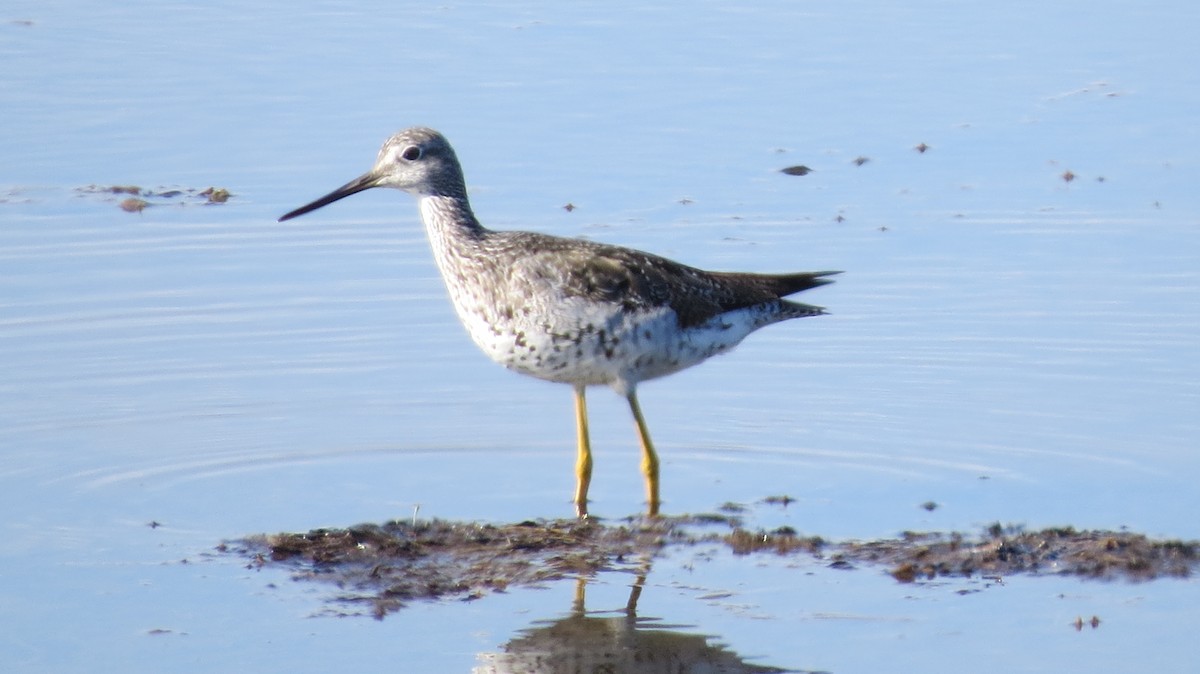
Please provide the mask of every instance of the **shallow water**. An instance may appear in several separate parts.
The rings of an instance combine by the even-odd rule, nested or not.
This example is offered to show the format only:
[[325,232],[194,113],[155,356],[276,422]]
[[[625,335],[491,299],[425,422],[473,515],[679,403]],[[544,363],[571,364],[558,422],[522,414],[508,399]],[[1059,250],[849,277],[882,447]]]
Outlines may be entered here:
[[[1200,56],[1190,33],[1198,10],[1182,2],[1135,9],[1076,3],[976,6],[928,1],[900,9],[881,3],[629,8],[344,6],[16,3],[0,14],[0,157],[0,395],[0,506],[3,510],[0,666],[7,671],[210,670],[234,661],[268,669],[390,665],[413,671],[467,671],[526,627],[570,610],[572,585],[415,607],[382,621],[321,619],[326,592],[208,555],[223,538],[419,515],[504,522],[569,514],[573,429],[568,389],[510,375],[478,354],[454,319],[407,195],[371,192],[283,225],[274,218],[363,172],[388,133],[417,122],[442,128],[459,150],[479,216],[493,228],[525,228],[640,247],[704,267],[747,270],[846,269],[835,285],[805,294],[833,314],[766,329],[729,356],[642,388],[641,400],[663,458],[665,510],[684,513],[786,493],[799,501],[755,517],[830,538],[887,536],[906,529],[975,530],[993,521],[1131,529],[1165,537],[1199,538],[1200,251],[1195,74],[1178,68]],[[1080,664],[1140,666],[1151,649],[1168,671],[1190,660],[1182,634],[1195,615],[1194,580],[1128,585],[1024,578],[962,596],[966,582],[902,587],[886,576],[713,555],[703,561],[662,559],[648,578],[639,614],[693,626],[761,664],[845,672],[910,662],[930,671],[958,671],[964,658],[987,658],[1017,672]],[[633,429],[620,399],[598,390],[592,396],[595,512],[618,517],[642,508]],[[161,197],[136,215],[90,185],[132,185],[151,189],[225,187],[235,195],[224,205]],[[588,608],[622,608],[629,578],[614,574],[589,585]],[[1068,623],[1094,614],[1103,624],[1077,633]],[[815,169],[803,178],[777,172],[798,163]]]

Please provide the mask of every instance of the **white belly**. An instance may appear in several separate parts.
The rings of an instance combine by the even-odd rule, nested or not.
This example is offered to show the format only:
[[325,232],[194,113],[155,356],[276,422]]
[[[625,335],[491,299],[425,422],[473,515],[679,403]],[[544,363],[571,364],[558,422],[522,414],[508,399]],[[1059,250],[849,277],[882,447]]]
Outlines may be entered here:
[[755,310],[748,309],[719,316],[700,326],[681,329],[674,311],[666,307],[649,312],[629,313],[616,306],[598,305],[579,298],[570,298],[534,316],[516,316],[512,321],[496,322],[489,316],[470,311],[459,305],[459,315],[474,341],[491,359],[513,370],[549,381],[582,385],[609,385],[624,391],[639,382],[677,372],[733,347],[763,322],[755,320]]

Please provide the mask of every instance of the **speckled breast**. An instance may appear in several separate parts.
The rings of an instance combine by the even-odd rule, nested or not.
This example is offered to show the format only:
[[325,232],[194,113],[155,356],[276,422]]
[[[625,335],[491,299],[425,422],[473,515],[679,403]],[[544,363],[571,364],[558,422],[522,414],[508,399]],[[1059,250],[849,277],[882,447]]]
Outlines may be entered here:
[[550,381],[586,385],[612,385],[618,388],[682,370],[733,347],[755,328],[754,309],[724,314],[698,326],[681,329],[675,312],[668,307],[636,312],[575,298],[565,299],[551,310],[527,315],[499,316],[487,311],[473,311],[459,305],[459,315],[474,340],[491,359],[513,370]]

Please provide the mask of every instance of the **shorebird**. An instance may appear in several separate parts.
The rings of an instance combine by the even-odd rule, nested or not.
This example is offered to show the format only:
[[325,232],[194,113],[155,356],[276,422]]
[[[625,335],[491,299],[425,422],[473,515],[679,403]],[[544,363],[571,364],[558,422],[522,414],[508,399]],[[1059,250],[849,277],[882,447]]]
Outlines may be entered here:
[[628,401],[639,437],[649,516],[660,513],[659,460],[638,402],[637,384],[685,369],[733,348],[754,330],[785,320],[824,314],[823,308],[783,298],[829,282],[834,271],[769,274],[705,271],[639,250],[531,232],[490,230],[481,225],[470,207],[464,176],[453,148],[439,132],[416,126],[397,133],[385,141],[371,170],[324,196],[279,217],[280,223],[373,187],[391,187],[414,194],[439,269],[457,314],[474,341],[492,360],[516,372],[573,386],[577,435],[576,486],[573,500],[578,517],[587,517],[592,464],[585,393],[587,386],[608,385]]

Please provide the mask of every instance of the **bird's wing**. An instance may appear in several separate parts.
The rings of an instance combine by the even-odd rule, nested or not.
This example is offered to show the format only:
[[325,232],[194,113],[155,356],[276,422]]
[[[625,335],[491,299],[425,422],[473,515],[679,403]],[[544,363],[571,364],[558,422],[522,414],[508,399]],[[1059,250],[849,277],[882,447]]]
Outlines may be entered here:
[[555,257],[562,291],[568,294],[620,305],[629,311],[668,306],[675,312],[682,328],[698,325],[719,314],[779,299],[787,295],[831,282],[821,277],[837,272],[809,272],[789,274],[764,274],[711,272],[681,264],[659,256],[621,247],[593,244],[569,248],[569,253]]
[[[492,246],[521,252],[510,279],[551,285],[564,295],[617,305],[628,311],[650,310],[666,306],[675,312],[682,328],[698,325],[722,313],[781,299],[785,296],[831,282],[826,276],[838,273],[829,271],[780,274],[764,274],[706,271],[638,250],[576,239],[570,239],[529,232],[504,231],[490,233]],[[820,314],[820,308],[794,303],[816,312]]]

